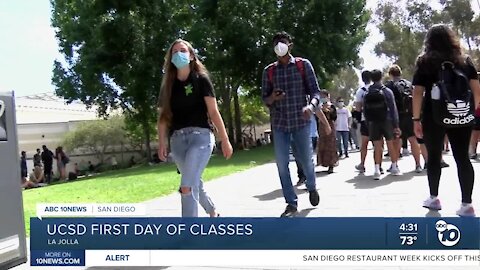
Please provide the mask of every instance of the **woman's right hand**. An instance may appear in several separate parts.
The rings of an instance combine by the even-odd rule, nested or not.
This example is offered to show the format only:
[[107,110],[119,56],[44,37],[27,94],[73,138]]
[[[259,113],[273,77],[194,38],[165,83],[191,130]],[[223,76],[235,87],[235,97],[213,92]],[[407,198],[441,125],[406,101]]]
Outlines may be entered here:
[[231,145],[229,140],[224,140],[221,142],[221,146],[222,150],[224,156],[227,160],[230,159],[233,153],[233,149],[232,145]]
[[159,159],[164,162],[167,161],[168,152],[167,145],[164,143],[159,143],[158,154]]

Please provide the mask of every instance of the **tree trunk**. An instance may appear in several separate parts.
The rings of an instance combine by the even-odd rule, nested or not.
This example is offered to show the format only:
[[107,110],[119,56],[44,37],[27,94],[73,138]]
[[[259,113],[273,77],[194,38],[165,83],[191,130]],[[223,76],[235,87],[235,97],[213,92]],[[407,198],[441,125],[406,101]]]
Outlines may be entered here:
[[240,148],[242,141],[242,134],[241,119],[241,115],[239,101],[238,92],[238,88],[234,88],[236,89],[232,89],[232,92],[234,104],[234,111],[235,115],[234,116],[235,132],[235,136],[236,146]]
[[224,104],[224,108],[226,115],[226,123],[229,140],[233,145],[234,143],[234,131],[233,118],[231,108],[231,88],[230,84],[225,77],[223,77],[222,82],[222,86],[224,90],[223,92],[224,94],[223,98]]
[[151,136],[149,126],[147,121],[146,118],[143,122],[142,120],[142,126],[144,131],[145,145],[145,150],[148,162],[152,161],[152,156],[150,143],[151,141]]
[[472,46],[470,41],[470,37],[467,36],[465,39],[466,39],[469,51],[469,55],[472,55]]

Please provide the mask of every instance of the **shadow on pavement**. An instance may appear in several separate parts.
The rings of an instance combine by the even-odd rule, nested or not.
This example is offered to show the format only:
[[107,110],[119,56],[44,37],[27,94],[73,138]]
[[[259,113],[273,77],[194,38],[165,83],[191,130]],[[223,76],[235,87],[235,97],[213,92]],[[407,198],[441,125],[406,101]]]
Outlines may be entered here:
[[[253,197],[261,201],[265,201],[274,200],[279,198],[283,198],[283,193],[282,189],[276,189],[278,190],[271,191],[271,192],[259,195],[254,195]],[[296,186],[294,186],[294,189],[296,194],[300,194],[308,192],[306,188],[300,188]]]
[[429,210],[426,214],[425,217],[437,218],[442,217],[441,213],[438,211]]
[[[328,172],[328,169],[324,170],[318,171],[315,171],[316,178],[317,177],[324,177],[330,175]],[[334,168],[334,172],[335,174],[335,170]]]
[[310,213],[312,211],[316,209],[317,208],[310,207],[312,208],[303,209],[296,214],[296,217],[307,217]]
[[373,176],[360,174],[356,176],[352,179],[345,181],[348,183],[352,183],[356,189],[370,189],[385,186],[395,182],[411,180],[415,175],[420,175],[414,172],[407,172],[402,175],[398,176],[388,175],[382,176],[380,180],[373,180]]
[[283,194],[282,189],[276,189],[278,190],[271,191],[271,192],[260,195],[256,195],[252,197],[259,199],[257,200],[264,201],[275,200],[275,199],[283,197]]

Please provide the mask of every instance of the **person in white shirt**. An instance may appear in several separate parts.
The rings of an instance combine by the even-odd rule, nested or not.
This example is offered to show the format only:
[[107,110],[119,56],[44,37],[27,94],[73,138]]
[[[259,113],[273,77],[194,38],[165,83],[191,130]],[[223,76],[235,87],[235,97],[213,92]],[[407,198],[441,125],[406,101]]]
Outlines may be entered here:
[[359,88],[356,93],[354,103],[355,107],[357,111],[362,112],[360,127],[361,139],[361,145],[360,149],[361,155],[361,159],[360,164],[354,167],[361,173],[365,173],[365,161],[367,153],[367,147],[369,142],[369,138],[368,125],[365,119],[365,117],[362,111],[363,109],[363,99],[366,93],[371,82],[371,72],[365,69],[361,74],[362,80],[364,85]]
[[[348,108],[345,107],[344,99],[340,98],[337,101],[337,119],[335,123],[336,127],[336,136],[337,148],[340,158],[343,154],[348,159],[348,146],[350,129],[352,121],[352,117],[351,113]],[[342,149],[342,142],[343,144],[343,152]]]

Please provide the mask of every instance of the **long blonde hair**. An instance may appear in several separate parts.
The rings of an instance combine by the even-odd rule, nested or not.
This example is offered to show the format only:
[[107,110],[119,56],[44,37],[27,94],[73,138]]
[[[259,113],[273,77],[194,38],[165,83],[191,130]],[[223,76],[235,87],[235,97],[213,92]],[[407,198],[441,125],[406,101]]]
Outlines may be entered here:
[[198,74],[208,77],[208,71],[198,58],[192,45],[187,41],[180,39],[176,39],[171,45],[167,51],[165,57],[165,61],[163,67],[165,73],[163,77],[159,97],[159,101],[158,105],[160,114],[159,117],[160,122],[167,123],[167,126],[170,126],[172,119],[172,114],[170,101],[171,99],[172,87],[177,75],[177,69],[171,61],[172,57],[172,50],[174,46],[178,43],[182,43],[187,46],[190,54],[194,58],[190,62],[190,70],[195,72]]

